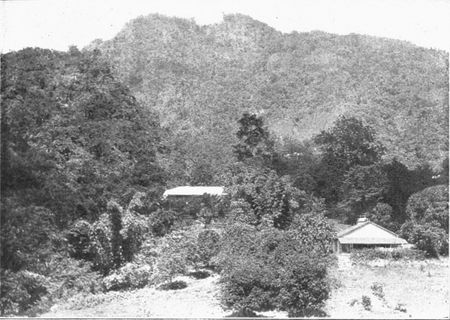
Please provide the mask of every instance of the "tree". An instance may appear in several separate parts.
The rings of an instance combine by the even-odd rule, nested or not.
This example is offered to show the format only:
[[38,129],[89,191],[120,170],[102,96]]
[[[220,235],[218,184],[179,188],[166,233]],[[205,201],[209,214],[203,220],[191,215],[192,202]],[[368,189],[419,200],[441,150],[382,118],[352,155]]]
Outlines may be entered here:
[[354,166],[346,173],[341,192],[343,200],[338,204],[341,206],[347,208],[346,222],[351,224],[355,223],[358,216],[371,210],[382,198],[386,190],[387,184],[387,178],[380,165],[374,164],[375,165],[363,166]]
[[334,126],[327,130],[322,132],[314,138],[314,142],[319,146],[322,152],[321,164],[317,172],[318,180],[317,193],[331,203],[335,203],[343,198],[339,189],[345,178],[345,174],[353,167],[358,166],[367,166],[372,165],[379,161],[384,151],[384,149],[380,143],[376,141],[375,132],[370,126],[364,125],[362,121],[352,117],[346,117],[342,116],[335,121]]
[[395,231],[400,227],[393,218],[393,210],[390,205],[385,203],[379,202],[365,215],[369,220],[374,222],[390,230]]
[[406,211],[408,218],[418,224],[435,223],[447,233],[449,232],[449,212],[448,195],[449,189],[447,185],[439,185],[437,186],[433,186],[425,189],[412,195],[408,200]]
[[240,125],[238,132],[236,134],[239,142],[233,146],[234,152],[239,162],[249,159],[259,160],[266,164],[270,164],[272,162],[274,155],[274,142],[270,139],[270,135],[268,131],[264,126],[263,119],[254,114],[244,113],[241,119],[238,121]]
[[255,226],[268,226],[285,229],[289,226],[296,211],[302,203],[301,194],[304,194],[299,190],[294,188],[287,177],[279,177],[275,171],[265,168],[257,168],[244,165],[238,165],[231,168],[228,174],[228,180],[227,184],[230,191],[231,201],[231,215],[235,218]]

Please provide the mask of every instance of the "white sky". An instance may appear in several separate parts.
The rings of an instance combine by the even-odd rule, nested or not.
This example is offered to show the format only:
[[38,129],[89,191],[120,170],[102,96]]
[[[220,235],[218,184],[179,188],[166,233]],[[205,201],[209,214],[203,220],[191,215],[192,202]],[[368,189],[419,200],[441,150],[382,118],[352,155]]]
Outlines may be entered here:
[[357,33],[406,40],[421,46],[443,49],[450,53],[450,0],[144,0],[14,0],[4,1],[0,1],[0,39],[2,52],[21,49],[28,46],[67,50],[69,45],[77,45],[80,49],[96,38],[110,39],[123,27],[126,22],[140,15],[155,13],[194,19],[200,25],[220,22],[225,13],[241,13],[246,14],[283,32],[320,30],[340,34]]

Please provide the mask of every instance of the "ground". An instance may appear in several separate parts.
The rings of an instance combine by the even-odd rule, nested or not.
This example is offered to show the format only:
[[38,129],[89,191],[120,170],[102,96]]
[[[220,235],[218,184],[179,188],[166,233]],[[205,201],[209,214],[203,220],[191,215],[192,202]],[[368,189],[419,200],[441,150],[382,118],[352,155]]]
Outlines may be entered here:
[[[340,282],[339,286],[333,290],[330,298],[327,302],[326,311],[331,317],[338,318],[449,318],[449,292],[448,288],[449,278],[449,261],[447,257],[439,260],[412,261],[408,262],[376,261],[366,265],[362,264],[356,265],[352,263],[348,254],[340,254],[339,259],[339,267],[332,271],[334,277]],[[383,287],[384,297],[375,294],[371,288],[374,283],[378,283]],[[368,296],[371,302],[371,310],[365,310],[362,304],[362,295]]]
[[[366,265],[361,264],[353,265],[347,254],[341,254],[339,258],[339,265],[330,272],[336,280],[332,283],[334,287],[330,298],[326,304],[326,311],[331,318],[448,318],[449,314],[448,287],[449,274],[448,259],[407,262],[395,262],[379,261]],[[187,277],[180,277],[189,285],[185,289],[170,291],[164,291],[148,288],[127,292],[113,292],[74,299],[65,304],[54,306],[49,313],[42,315],[44,317],[190,317],[194,318],[207,317],[222,317],[230,315],[230,311],[223,310],[218,300],[219,286],[219,275],[214,275],[208,278],[198,280]],[[381,284],[384,294],[383,298],[374,294],[371,286],[375,283]],[[285,318],[287,313],[274,311],[262,314],[267,317]],[[362,295],[368,296],[371,303],[371,310],[365,310],[362,304]]]

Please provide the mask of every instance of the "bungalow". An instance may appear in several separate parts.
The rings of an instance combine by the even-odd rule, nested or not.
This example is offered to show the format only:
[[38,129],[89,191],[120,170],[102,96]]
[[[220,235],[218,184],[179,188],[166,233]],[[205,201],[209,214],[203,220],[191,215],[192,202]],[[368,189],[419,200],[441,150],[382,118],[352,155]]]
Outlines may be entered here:
[[218,186],[181,186],[170,189],[166,190],[163,195],[163,198],[172,197],[186,197],[201,196],[205,194],[219,196],[225,195],[224,191],[224,187]]
[[370,221],[366,218],[359,218],[356,225],[346,229],[338,233],[333,246],[334,251],[338,253],[345,252],[349,252],[355,249],[381,247],[399,247],[407,244],[407,242],[394,233]]

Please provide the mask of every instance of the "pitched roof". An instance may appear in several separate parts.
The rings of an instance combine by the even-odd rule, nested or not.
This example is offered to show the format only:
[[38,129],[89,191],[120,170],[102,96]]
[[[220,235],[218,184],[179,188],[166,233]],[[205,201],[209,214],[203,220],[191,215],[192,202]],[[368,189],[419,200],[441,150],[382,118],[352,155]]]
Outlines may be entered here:
[[215,195],[224,195],[224,187],[218,186],[179,186],[181,187],[177,187],[170,189],[166,190],[163,195],[163,199],[164,198],[168,196],[200,196],[204,194]]
[[372,223],[368,221],[366,222],[352,226],[344,230],[343,230],[337,234],[338,239],[339,238],[344,236],[370,223]]
[[[357,224],[337,234],[340,243],[368,244],[405,244],[408,242],[401,238],[393,232],[375,223],[368,221]],[[352,236],[352,233],[365,227],[370,225],[376,228],[375,230],[373,227],[370,231],[369,229],[367,234],[361,233]],[[374,232],[377,229],[384,231],[386,235]]]
[[348,237],[343,237],[345,238],[340,238],[339,241],[342,244],[407,244],[407,241],[399,237],[395,238],[391,238],[359,237],[354,237],[356,238]]

